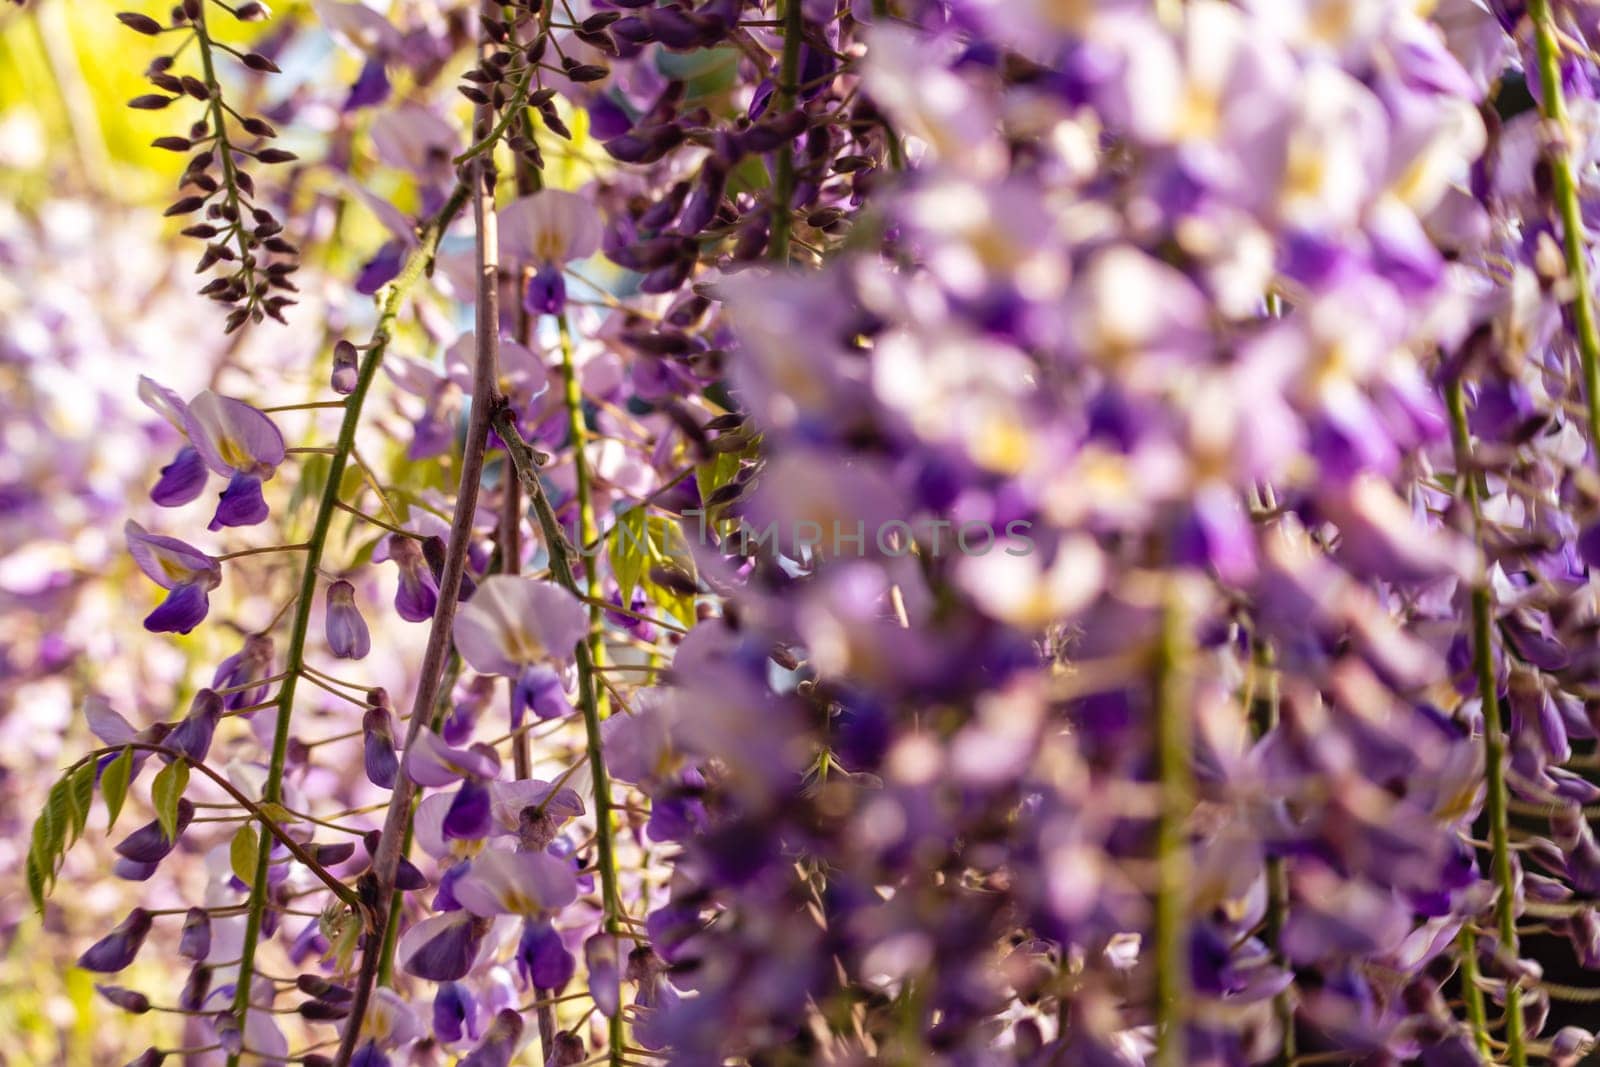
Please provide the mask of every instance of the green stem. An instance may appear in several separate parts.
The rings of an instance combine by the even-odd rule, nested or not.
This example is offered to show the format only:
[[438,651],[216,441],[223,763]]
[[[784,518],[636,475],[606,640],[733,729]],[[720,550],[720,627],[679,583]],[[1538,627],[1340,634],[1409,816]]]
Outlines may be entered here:
[[[1251,711],[1258,738],[1276,728],[1280,718],[1280,698],[1273,648],[1258,635],[1252,642],[1252,657],[1258,678],[1259,687],[1254,695]],[[1266,860],[1265,869],[1267,895],[1265,938],[1278,967],[1289,968],[1289,963],[1280,946],[1289,908],[1289,891],[1287,867],[1283,856],[1271,856]],[[1292,988],[1286,988],[1274,997],[1274,1012],[1282,1032],[1279,1056],[1274,1062],[1279,1067],[1287,1067],[1294,1062],[1297,1052]]]
[[1460,957],[1460,982],[1469,1024],[1478,1053],[1486,1062],[1491,1059],[1490,1036],[1483,990],[1479,984],[1476,937],[1471,926],[1463,928],[1457,940]]
[[1190,735],[1186,697],[1187,623],[1180,602],[1181,591],[1174,588],[1167,592],[1154,670],[1154,723],[1157,766],[1162,792],[1162,809],[1157,830],[1157,885],[1154,924],[1156,1067],[1183,1067],[1185,1062],[1184,1010],[1187,998],[1188,940],[1187,915],[1191,872],[1187,826],[1193,807],[1193,786],[1190,762]]
[[[590,635],[575,647],[581,713],[585,724],[587,756],[594,785],[597,863],[601,882],[602,904],[606,930],[615,935],[623,932],[615,862],[613,816],[609,777],[604,761],[600,727],[602,718],[591,646],[596,632],[592,626]],[[531,502],[548,549],[552,575],[561,586],[578,597],[583,595],[574,574],[572,561],[576,553],[568,543],[542,485],[533,451],[522,438],[509,407],[502,406],[494,415],[493,424],[507,448],[524,491]],[[620,1011],[610,1020],[609,1059],[614,1067],[622,1062],[622,1019]]]
[[[786,140],[779,148],[773,189],[769,255],[774,262],[785,263],[789,261],[792,227],[792,210],[795,176],[793,140]],[[796,104],[799,56],[803,33],[802,0],[784,0],[783,47],[778,84],[774,104],[774,113],[780,115],[792,109]]]
[[[1516,904],[1509,847],[1508,792],[1504,763],[1505,745],[1493,652],[1493,617],[1490,591],[1485,579],[1473,587],[1471,598],[1474,664],[1482,706],[1487,782],[1487,814],[1489,819],[1493,878],[1498,890],[1495,908],[1501,950],[1510,958],[1517,957]],[[1468,507],[1480,549],[1482,544],[1479,488],[1471,465],[1471,446],[1462,385],[1458,378],[1446,385],[1446,397],[1450,413],[1452,441],[1456,459],[1458,492]],[[1527,1062],[1520,988],[1514,978],[1507,981],[1505,999],[1505,1042],[1511,1067],[1525,1067]]]
[[[302,672],[319,567],[338,500],[343,472],[351,454],[364,402],[390,340],[390,330],[409,291],[431,266],[441,235],[465,201],[469,188],[462,184],[424,229],[421,241],[387,291],[355,387],[349,397],[308,543],[285,661],[285,671],[278,695],[278,714],[263,801],[271,803],[279,802],[297,682]],[[249,1002],[253,964],[267,899],[268,849],[261,850],[253,883],[233,1008],[242,1025]],[[231,1055],[228,1067],[237,1067],[239,1055]]]
[[1548,0],[1529,0],[1528,11],[1534,27],[1544,116],[1556,129],[1560,141],[1549,152],[1554,198],[1561,217],[1568,282],[1574,288],[1571,307],[1583,378],[1591,454],[1600,464],[1600,332],[1597,327],[1587,268],[1587,247],[1577,183],[1566,141],[1570,133],[1559,65],[1561,52]]
[[[596,672],[605,666],[603,611],[596,603],[603,592],[592,556],[584,564],[589,610],[589,629],[579,649],[578,671],[589,679],[582,692],[588,754],[594,780],[596,799],[597,847],[602,874],[606,928],[612,934],[619,933],[621,908],[617,888],[609,782],[603,759],[600,724],[607,714],[605,702],[593,680]],[[587,460],[588,428],[585,420],[568,319],[564,313],[557,317],[560,345],[564,401],[568,415],[578,512],[578,543],[589,544],[599,536],[592,496],[592,479]],[[608,1043],[612,1067],[619,1065],[623,1046],[623,1019],[620,1010],[609,1017]],[[575,595],[582,596],[574,581],[569,588]],[[567,559],[567,572],[571,576],[571,560]]]
[[[473,202],[475,238],[475,336],[471,407],[461,461],[454,511],[438,580],[437,599],[421,661],[404,746],[408,753],[435,709],[453,647],[452,630],[466,566],[486,454],[490,415],[498,400],[499,304],[499,259],[495,208],[496,172],[492,153],[475,157],[464,185]],[[387,932],[400,903],[394,885],[401,855],[408,843],[417,785],[404,773],[395,781],[367,880],[384,935],[377,939],[378,927],[369,929],[347,1019],[334,1061],[335,1067],[348,1067],[363,1030],[367,1008],[390,941]],[[481,103],[475,113],[474,134],[486,136],[493,117],[492,107]],[[490,47],[480,21],[479,54],[486,54]],[[493,15],[493,5],[485,2],[483,14]]]

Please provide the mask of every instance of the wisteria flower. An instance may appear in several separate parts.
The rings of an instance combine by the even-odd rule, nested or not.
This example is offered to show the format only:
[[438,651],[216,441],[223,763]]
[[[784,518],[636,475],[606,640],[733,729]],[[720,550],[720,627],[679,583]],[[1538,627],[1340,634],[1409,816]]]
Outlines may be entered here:
[[253,525],[264,520],[269,513],[261,492],[262,482],[271,478],[286,456],[283,436],[271,419],[252,405],[205,390],[192,399],[185,409],[184,422],[189,438],[210,471],[230,478],[209,528],[214,531],[227,526]]
[[578,888],[572,864],[545,852],[515,852],[489,848],[472,859],[468,873],[456,882],[453,888],[454,897],[469,911],[486,917],[507,914],[534,916],[559,910],[576,900]]
[[588,628],[588,614],[572,595],[554,584],[530,578],[496,575],[484,580],[471,600],[461,608],[454,624],[455,640],[465,662],[481,673],[502,675],[516,679],[516,696],[513,703],[513,726],[519,725],[522,709],[531,708],[542,717],[555,717],[571,711],[553,665],[564,663]]
[[145,627],[154,632],[188,633],[203,620],[209,609],[209,593],[221,583],[221,569],[218,561],[178,539],[149,533],[137,522],[129,519],[124,528],[128,548],[143,573],[168,591],[166,598],[144,621]]
[[534,271],[524,287],[523,304],[530,313],[560,314],[566,306],[566,287],[563,270],[568,262],[587,258],[599,250],[602,233],[601,219],[588,199],[568,191],[547,189],[516,200],[504,208],[498,218],[500,245],[503,259],[528,265]]
[[145,376],[140,376],[138,388],[140,398],[185,438],[185,443],[171,462],[161,469],[157,483],[150,491],[152,501],[162,507],[175,507],[194,501],[203,490],[207,479],[206,465],[198,450],[187,439],[186,418],[187,406],[174,392]]
[[326,634],[330,653],[339,658],[359,660],[365,658],[371,647],[370,632],[355,602],[355,588],[348,580],[340,579],[329,586],[326,595]]

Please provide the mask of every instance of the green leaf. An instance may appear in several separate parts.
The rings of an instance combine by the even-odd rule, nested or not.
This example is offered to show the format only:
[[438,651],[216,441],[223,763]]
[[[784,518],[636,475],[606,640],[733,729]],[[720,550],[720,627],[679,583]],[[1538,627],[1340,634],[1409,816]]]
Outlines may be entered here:
[[74,842],[81,836],[87,824],[94,796],[96,761],[91,759],[78,768],[70,778],[68,793],[72,817],[71,835]]
[[45,906],[46,895],[48,891],[47,876],[39,858],[30,850],[26,862],[26,875],[30,896],[37,912],[43,913]]
[[697,576],[697,567],[686,537],[677,522],[667,516],[653,515],[649,518],[649,545],[651,561],[672,566],[693,578]]
[[234,875],[247,886],[253,886],[256,875],[259,852],[258,838],[255,828],[249,824],[244,824],[234,835],[230,844],[230,863]]
[[647,541],[645,512],[643,508],[635,507],[622,514],[618,519],[608,540],[608,552],[614,577],[619,585],[620,603],[624,606],[630,605],[632,594],[645,570]]
[[178,802],[182,797],[187,785],[189,774],[188,764],[182,760],[174,760],[157,775],[152,786],[152,800],[164,837],[170,841],[176,839],[178,818]]
[[62,779],[53,786],[47,800],[45,815],[47,819],[48,841],[48,854],[52,860],[52,872],[59,866],[59,858],[64,854],[67,830],[71,821],[69,785],[66,779]]
[[114,827],[124,804],[132,773],[133,753],[132,748],[124,748],[122,752],[108,764],[101,774],[100,782],[101,794],[107,809],[108,821],[108,830]]
[[273,802],[266,802],[258,805],[258,810],[261,815],[279,826],[288,825],[299,821],[299,817],[280,804]]

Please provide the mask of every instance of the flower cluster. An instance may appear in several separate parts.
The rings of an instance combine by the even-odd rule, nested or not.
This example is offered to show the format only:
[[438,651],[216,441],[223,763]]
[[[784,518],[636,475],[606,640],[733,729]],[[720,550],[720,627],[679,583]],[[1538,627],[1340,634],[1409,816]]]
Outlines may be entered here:
[[[1586,220],[1600,182],[1590,4],[1441,0],[634,0],[400,5],[321,0],[241,62],[268,72],[276,55],[303,81],[272,111],[297,136],[326,146],[287,192],[331,297],[309,365],[277,376],[328,384],[308,399],[240,400],[219,379],[187,399],[143,376],[137,389],[174,447],[149,502],[166,510],[157,534],[130,518],[125,543],[139,569],[165,591],[145,629],[226,634],[206,688],[187,687],[180,714],[95,692],[86,725],[102,743],[66,769],[43,805],[25,867],[42,908],[99,797],[109,830],[130,802],[149,816],[115,843],[111,876],[135,884],[192,864],[181,908],[141,898],[78,959],[103,976],[170,942],[188,973],[179,992],[100,986],[104,1000],[135,1015],[175,1006],[186,1046],[235,1064],[1576,1064],[1594,1043],[1583,1009],[1600,965],[1591,567],[1600,563],[1600,347]],[[246,220],[253,190],[231,130],[270,137],[221,100],[208,4],[192,0],[169,25],[125,14],[145,34],[181,33],[204,62],[204,79],[154,70],[170,104],[180,94],[206,102],[209,118],[183,139],[225,324],[283,313],[292,254],[273,215]],[[177,536],[212,473],[226,480],[203,534]],[[272,395],[268,376],[240,375],[240,396]]]
[[[256,75],[279,73],[279,66],[263,52],[242,52],[219,40],[209,27],[207,0],[186,0],[172,8],[169,24],[135,11],[117,15],[123,26],[151,38],[175,33],[184,39],[171,52],[154,59],[144,74],[157,92],[142,94],[128,102],[133,109],[156,111],[186,99],[204,104],[202,115],[182,133],[158,137],[154,147],[191,155],[181,178],[181,197],[166,208],[165,216],[201,215],[201,220],[187,227],[183,234],[207,242],[196,269],[198,273],[226,263],[228,273],[209,282],[200,292],[218,302],[233,306],[225,327],[230,332],[269,316],[282,322],[284,309],[293,304],[296,247],[283,236],[283,225],[270,207],[260,204],[248,164],[279,165],[297,159],[293,152],[270,145],[278,132],[264,117],[244,115],[225,101],[219,71],[224,54],[236,60],[245,71]],[[236,7],[216,5],[237,20],[251,22],[267,18],[266,5],[250,0]],[[175,66],[178,55],[192,43],[200,65],[196,74],[184,74]]]

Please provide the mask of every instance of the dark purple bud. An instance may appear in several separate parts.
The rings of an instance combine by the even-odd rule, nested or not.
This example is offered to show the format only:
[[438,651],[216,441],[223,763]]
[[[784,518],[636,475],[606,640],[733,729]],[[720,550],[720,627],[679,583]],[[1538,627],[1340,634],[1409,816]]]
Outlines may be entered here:
[[597,1009],[608,1018],[616,1016],[620,1003],[620,978],[617,939],[613,934],[602,932],[592,935],[585,943],[584,949],[589,991]]
[[96,984],[95,989],[110,1003],[132,1014],[144,1014],[150,1010],[150,1000],[145,994],[119,986]]
[[341,579],[331,584],[326,594],[325,631],[329,650],[336,658],[362,660],[370,651],[371,643],[369,630],[355,602],[355,589],[349,581]]
[[[446,558],[447,547],[443,538],[436,535],[432,535],[423,539],[421,543],[421,551],[434,581],[435,589],[443,574]],[[461,585],[458,595],[458,600],[464,601],[470,598],[476,587],[470,576],[463,572],[461,580]]]
[[613,158],[626,163],[644,163],[652,150],[650,141],[646,137],[631,132],[604,142],[604,148]]
[[359,371],[357,350],[353,343],[342,339],[335,344],[333,354],[331,384],[333,391],[341,395],[348,395],[354,391],[357,384]]
[[224,708],[230,710],[252,707],[264,701],[267,690],[266,684],[254,685],[249,684],[270,677],[275,646],[272,638],[264,634],[255,634],[247,637],[242,649],[219,664],[211,682],[213,690],[232,690],[224,695]]
[[764,115],[776,91],[776,83],[769,79],[765,79],[756,88],[747,112],[747,117],[753,121]]
[[1587,526],[1581,530],[1576,540],[1576,545],[1580,555],[1587,566],[1591,568],[1600,569],[1600,521]]
[[364,759],[366,776],[373,784],[386,789],[392,789],[398,776],[399,759],[396,753],[391,718],[388,709],[383,707],[369,708],[363,717]]
[[352,999],[353,993],[349,988],[330,981],[318,975],[308,973],[299,975],[296,980],[296,985],[299,990],[309,996],[330,1001],[344,1002]]
[[350,1014],[351,1005],[344,1003],[332,1003],[320,1000],[309,1000],[301,1003],[298,1007],[298,1013],[304,1018],[310,1021],[334,1021],[345,1018]]
[[203,1003],[210,988],[214,969],[204,965],[193,967],[179,995],[178,1006],[186,1011],[198,1011]]
[[172,462],[161,468],[158,480],[150,493],[151,500],[161,507],[174,507],[189,503],[198,497],[204,488],[208,475],[204,461],[194,446],[186,445],[177,453]]
[[243,1047],[243,1035],[239,1020],[229,1011],[221,1011],[212,1016],[212,1023],[218,1043],[229,1056],[239,1056]]
[[98,973],[114,973],[127,967],[136,957],[152,925],[152,918],[143,908],[135,908],[128,915],[112,932],[84,952],[77,961],[79,966],[86,970]]
[[658,268],[647,273],[640,282],[640,291],[648,293],[665,293],[674,291],[683,285],[693,268],[695,262],[691,259],[685,259]]
[[308,846],[308,850],[319,864],[324,867],[331,867],[345,862],[353,856],[355,849],[355,845],[349,842],[315,844]]
[[561,1031],[555,1037],[553,1050],[544,1067],[576,1067],[586,1059],[586,1049],[581,1037],[572,1031]]
[[165,741],[166,746],[184,753],[194,762],[202,762],[206,757],[223,710],[223,700],[212,689],[201,689],[196,694],[187,715],[168,735]]
[[210,950],[211,934],[209,914],[201,908],[190,908],[186,915],[180,938],[178,950],[180,955],[192,960],[199,961],[205,959]]
[[689,198],[678,222],[678,232],[686,236],[693,236],[704,230],[714,219],[719,209],[726,186],[727,168],[725,163],[713,156],[705,161]]
[[129,12],[120,12],[116,17],[121,23],[134,31],[145,35],[154,36],[160,34],[164,28],[157,21],[141,13]]

